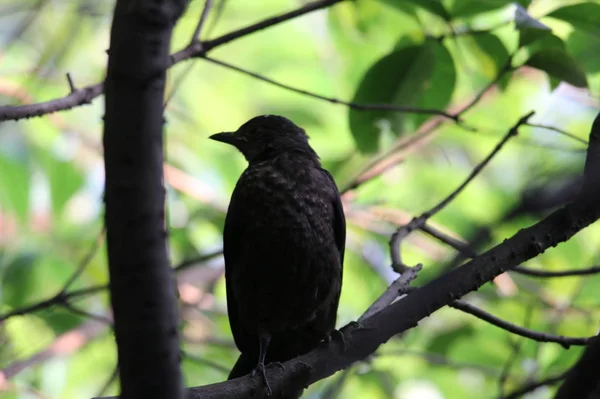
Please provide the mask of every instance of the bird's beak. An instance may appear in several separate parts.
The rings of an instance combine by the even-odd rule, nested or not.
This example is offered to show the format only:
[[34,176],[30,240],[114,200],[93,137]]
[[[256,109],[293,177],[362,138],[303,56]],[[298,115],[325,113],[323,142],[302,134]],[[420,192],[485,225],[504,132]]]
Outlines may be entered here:
[[237,139],[234,132],[223,132],[215,134],[209,136],[210,139],[221,142],[229,144],[234,146],[237,147],[238,140]]

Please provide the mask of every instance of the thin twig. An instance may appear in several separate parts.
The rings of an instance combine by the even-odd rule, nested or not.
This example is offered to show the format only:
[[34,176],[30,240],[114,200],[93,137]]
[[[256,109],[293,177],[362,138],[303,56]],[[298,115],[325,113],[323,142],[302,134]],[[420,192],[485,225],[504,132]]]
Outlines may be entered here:
[[111,318],[105,317],[107,316],[98,315],[91,313],[79,308],[68,302],[62,304],[63,307],[73,313],[86,318],[95,320],[101,322],[105,324],[112,325],[113,322]]
[[488,322],[491,324],[515,334],[541,342],[550,342],[557,343],[566,348],[572,345],[585,345],[594,337],[568,337],[543,333],[535,331],[522,327],[516,325],[492,315],[462,300],[455,300],[448,306],[470,314]]
[[[398,151],[402,149],[402,146],[395,146],[386,153],[372,161],[362,170],[358,173],[356,178],[352,179],[350,183],[342,190],[342,193],[355,189],[364,183],[379,175],[385,171],[401,162],[404,158],[399,158],[392,162],[386,163],[384,168],[377,166],[381,163],[384,163],[387,158],[394,157]],[[450,114],[457,118],[453,120],[459,121],[462,115],[476,105],[490,89],[496,85],[506,74],[517,69],[511,67],[512,55],[507,61],[503,68],[501,68],[495,78],[491,81],[471,99],[468,103],[463,106],[456,112]],[[428,136],[448,119],[437,118],[433,118],[426,127],[422,126],[423,130],[418,136],[421,138]],[[463,123],[458,123],[457,125],[467,130],[474,131],[479,130],[467,126]]]
[[113,369],[109,377],[102,386],[99,390],[97,395],[96,396],[96,397],[100,397],[104,395],[113,383],[117,380],[119,368],[118,367],[118,362]]
[[193,35],[191,39],[191,43],[193,43],[199,40],[199,36],[202,28],[205,22],[211,8],[212,8],[213,0],[206,0],[201,14],[200,18]]
[[579,142],[587,145],[588,141],[566,131],[553,126],[541,124],[531,123],[527,122],[525,125],[530,127],[534,127],[548,130],[553,131],[573,139]]
[[[512,343],[512,350],[510,355],[507,359],[502,369],[501,374],[498,379],[498,385],[499,395],[501,398],[504,394],[504,387],[505,383],[509,376],[511,369],[518,357],[523,346],[523,338],[517,342]],[[529,328],[529,324],[530,324],[533,306],[529,305],[527,308],[525,316],[524,325],[525,328]]]
[[468,111],[480,101],[484,95],[498,83],[506,74],[517,69],[512,66],[512,62],[514,55],[510,55],[508,59],[502,68],[498,72],[494,79],[488,83],[485,87],[476,94],[474,98],[456,113],[455,112],[455,116],[459,117]]
[[346,106],[352,109],[361,111],[366,110],[378,110],[419,114],[438,115],[459,122],[458,117],[450,114],[442,110],[393,105],[394,104],[359,104],[321,95],[301,89],[282,83],[276,81],[259,74],[207,56],[202,56],[201,58],[216,64],[236,71],[273,85],[299,94],[329,102],[333,104],[338,104]]
[[566,378],[568,371],[563,373],[558,375],[549,377],[545,379],[538,381],[529,383],[521,387],[504,397],[503,399],[518,399],[523,398],[524,395],[537,389],[544,386],[553,385],[558,383],[562,381]]
[[476,165],[464,182],[445,198],[440,202],[429,210],[417,217],[412,219],[409,223],[397,229],[392,235],[390,241],[390,248],[393,266],[396,271],[400,272],[404,271],[407,266],[403,264],[400,252],[400,243],[413,231],[422,227],[428,219],[441,210],[457,197],[460,193],[481,171],[503,147],[507,143],[509,139],[517,135],[519,127],[523,125],[535,113],[532,111],[520,119],[507,133],[485,159]]
[[68,73],[67,71],[66,76],[68,83],[70,91],[70,94],[72,94],[77,90],[75,86],[72,78],[69,72]]
[[0,323],[1,323],[14,316],[20,316],[38,311],[56,305],[61,305],[74,298],[94,294],[105,290],[109,287],[106,285],[98,285],[72,291],[68,293],[59,292],[57,295],[28,306],[16,309],[0,316]]
[[[21,316],[27,314],[32,313],[57,305],[65,306],[72,300],[76,298],[95,294],[106,290],[109,285],[97,285],[66,292],[67,289],[77,277],[82,269],[81,265],[85,265],[88,258],[92,257],[98,245],[101,241],[100,236],[94,248],[87,255],[81,263],[76,272],[69,279],[61,291],[52,297],[22,308],[16,309],[0,316],[0,323],[14,316]],[[193,258],[185,260],[173,267],[176,272],[180,272],[189,268],[196,264],[205,262],[222,254],[222,250],[218,250]]]
[[67,281],[64,285],[60,293],[65,293],[68,288],[74,283],[76,279],[80,276],[96,254],[101,246],[104,240],[105,234],[105,227],[103,226],[92,246],[88,252],[80,262],[76,270]]
[[594,266],[589,268],[572,270],[552,271],[537,270],[521,266],[518,266],[511,271],[513,271],[525,275],[535,277],[552,278],[556,277],[577,276],[587,275],[598,274],[600,273],[600,266]]
[[178,264],[174,266],[174,271],[179,272],[188,269],[198,264],[201,264],[213,259],[223,254],[223,250],[219,249],[208,253],[199,255],[195,257],[184,260]]
[[211,21],[206,30],[206,35],[204,36],[209,36],[217,25],[224,11],[226,3],[226,0],[218,0],[218,3],[215,5],[213,15],[214,13],[214,16],[211,20]]
[[414,267],[408,269],[390,285],[366,311],[359,317],[358,321],[359,323],[365,319],[377,313],[391,304],[395,299],[404,294],[410,282],[416,278],[418,273],[422,269],[422,265],[419,264]]
[[[204,54],[209,50],[263,29],[311,12],[318,10],[346,0],[322,0],[309,3],[291,12],[285,13],[275,17],[269,18],[203,43],[197,42],[171,55],[167,68],[177,63]],[[13,120],[42,116],[47,114],[70,109],[74,107],[89,103],[104,92],[103,82],[79,89],[63,97],[40,103],[15,106],[8,105],[0,107],[0,121]]]
[[521,125],[525,124],[530,117],[535,113],[531,111],[517,122],[508,132],[485,159],[475,167],[464,182],[441,202],[422,215],[427,219],[434,215],[441,210],[453,200],[481,171],[485,167],[510,139],[518,134],[518,129]]

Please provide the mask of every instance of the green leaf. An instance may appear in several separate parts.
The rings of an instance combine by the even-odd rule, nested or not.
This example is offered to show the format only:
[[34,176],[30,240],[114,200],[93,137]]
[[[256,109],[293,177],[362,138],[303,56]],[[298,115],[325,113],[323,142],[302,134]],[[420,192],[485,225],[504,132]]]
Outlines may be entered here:
[[34,290],[33,289],[37,283],[36,281],[40,276],[34,272],[34,267],[37,261],[37,255],[32,253],[22,253],[7,262],[2,268],[1,288],[2,290],[2,302],[12,308],[16,308],[24,306]]
[[499,9],[513,3],[513,0],[455,0],[449,12],[452,17],[470,17],[477,14]]
[[424,9],[435,15],[449,22],[450,16],[448,12],[440,0],[381,0],[383,2],[398,8],[403,11],[407,10],[408,3],[420,8]]
[[14,213],[21,222],[25,222],[28,216],[29,208],[30,170],[26,160],[18,160],[0,153],[0,207],[4,208],[5,212]]
[[[507,49],[501,40],[495,35],[487,33],[485,34],[475,35],[472,37],[477,47],[482,51],[484,56],[478,58],[482,58],[482,64],[487,64],[492,63],[494,67],[493,75],[488,78],[493,79],[506,65],[509,60],[510,55]],[[499,83],[503,89],[508,83],[510,76],[507,74],[504,79],[501,79]]]
[[[443,109],[450,100],[455,86],[456,74],[453,61],[448,51],[436,41],[427,41],[419,45],[399,49],[385,56],[372,65],[363,77],[352,102],[359,104],[386,104],[439,109]],[[415,128],[430,116],[403,113],[384,110],[380,111],[357,110],[351,109],[349,113],[350,128],[358,148],[362,152],[375,152],[378,148],[378,142],[382,132],[381,121],[387,121],[394,135],[400,135],[407,130]]]
[[600,4],[596,3],[588,2],[563,7],[556,10],[546,16],[559,19],[568,22],[576,28],[586,30],[595,35],[600,36],[600,27],[599,23],[600,19]]
[[81,172],[75,168],[74,162],[67,162],[57,159],[47,151],[41,150],[36,153],[36,159],[41,165],[43,169],[43,173],[47,176],[50,186],[50,191],[53,210],[54,214],[58,216],[63,209],[68,200],[76,193],[84,182],[84,178]]
[[515,13],[515,26],[519,33],[519,48],[530,44],[550,34],[551,34],[551,29],[529,15],[523,7],[517,6]]
[[583,70],[577,62],[563,50],[556,47],[542,50],[533,54],[527,61],[525,65],[544,71],[552,77],[559,79],[577,87],[587,87],[587,81],[586,76]]
[[448,331],[443,332],[437,335],[428,345],[427,350],[429,352],[447,355],[449,351],[457,341],[466,339],[474,334],[474,329],[470,324],[463,325],[457,326]]
[[586,72],[592,74],[600,72],[600,52],[598,52],[598,48],[600,48],[600,36],[594,36],[582,31],[574,30],[570,35],[567,40],[566,46],[571,54],[579,61]]

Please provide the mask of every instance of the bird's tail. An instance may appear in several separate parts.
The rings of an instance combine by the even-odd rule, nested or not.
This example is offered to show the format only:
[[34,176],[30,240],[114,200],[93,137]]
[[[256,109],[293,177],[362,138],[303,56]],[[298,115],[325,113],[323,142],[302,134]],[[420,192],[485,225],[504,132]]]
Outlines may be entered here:
[[[257,362],[256,357],[251,357],[244,353],[241,353],[239,357],[231,371],[228,377],[228,381],[235,378],[241,377],[251,372],[255,369]],[[304,390],[303,389],[293,392],[287,393],[283,396],[274,396],[278,399],[299,399],[301,396]]]

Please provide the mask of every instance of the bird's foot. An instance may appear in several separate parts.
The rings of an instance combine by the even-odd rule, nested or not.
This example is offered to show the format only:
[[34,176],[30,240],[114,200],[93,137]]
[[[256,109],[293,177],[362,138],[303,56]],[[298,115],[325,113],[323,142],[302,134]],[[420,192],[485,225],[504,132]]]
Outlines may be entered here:
[[285,371],[285,368],[282,363],[281,363],[277,361],[270,363],[271,364],[276,367],[280,368],[283,371]]
[[340,330],[335,329],[325,336],[321,342],[321,345],[326,346],[333,341],[337,339],[341,341],[343,345],[344,351],[344,353],[347,349],[347,345],[346,340],[344,336],[344,333]]
[[353,333],[357,332],[373,330],[376,328],[362,326],[364,325],[357,321],[350,321],[347,325],[343,327],[339,330],[335,330],[336,335],[338,335],[342,341],[344,351],[347,351],[349,347],[349,343],[346,337],[350,337]]
[[256,368],[252,371],[252,377],[255,378],[258,373],[260,373],[264,381],[267,392],[267,396],[271,396],[272,394],[272,390],[270,386],[269,382],[267,378],[266,371],[264,363],[259,363]]

